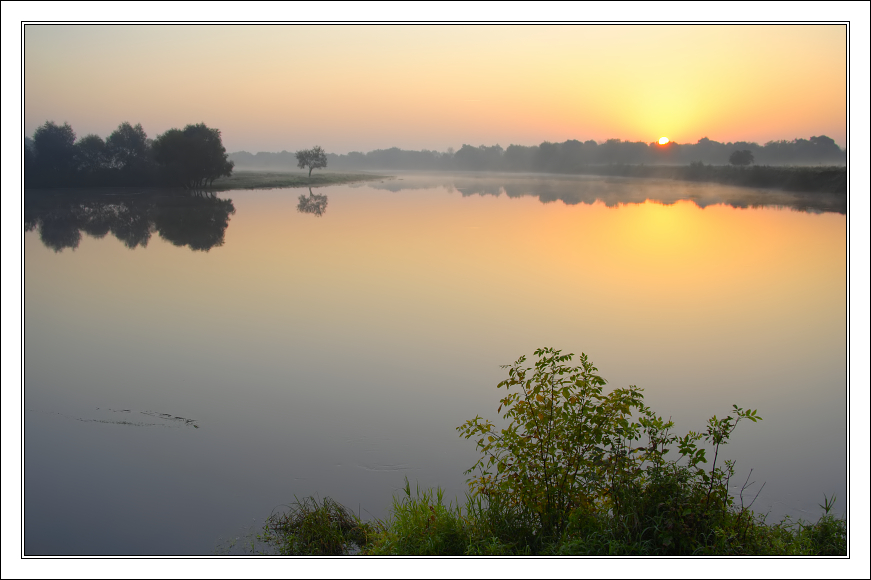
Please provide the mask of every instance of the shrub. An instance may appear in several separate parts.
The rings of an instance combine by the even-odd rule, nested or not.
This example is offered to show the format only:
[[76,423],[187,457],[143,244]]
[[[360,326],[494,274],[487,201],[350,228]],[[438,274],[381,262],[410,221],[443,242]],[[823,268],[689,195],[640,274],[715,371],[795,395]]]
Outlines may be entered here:
[[[458,428],[462,436],[475,439],[482,456],[466,473],[477,472],[468,482],[472,493],[529,514],[535,519],[540,539],[561,537],[574,513],[586,514],[599,519],[607,517],[611,527],[610,534],[660,542],[663,548],[682,551],[687,540],[712,531],[733,504],[727,488],[735,463],[726,460],[718,467],[719,452],[741,420],[760,421],[755,411],[745,411],[734,405],[732,416],[710,419],[705,432],[678,437],[670,433],[674,422],[662,420],[643,404],[643,391],[635,386],[604,392],[605,381],[583,352],[579,357],[580,366],[569,366],[573,354],[564,355],[558,350],[545,348],[534,351],[538,359],[533,367],[523,367],[525,356],[508,366],[508,378],[497,385],[510,391],[497,408],[508,426],[499,430],[489,421],[476,417]],[[709,472],[698,465],[707,462],[705,449],[698,447],[701,440],[713,446],[714,460]],[[676,446],[680,455],[669,461],[666,456]]]

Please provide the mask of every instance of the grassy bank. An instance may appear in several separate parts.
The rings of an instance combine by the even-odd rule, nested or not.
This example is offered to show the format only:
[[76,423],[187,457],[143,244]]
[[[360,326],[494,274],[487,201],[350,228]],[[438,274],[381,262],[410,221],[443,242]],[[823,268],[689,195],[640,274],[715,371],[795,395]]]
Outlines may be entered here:
[[366,181],[389,179],[388,176],[364,173],[339,173],[323,172],[313,173],[310,178],[307,173],[256,171],[236,170],[231,177],[220,178],[214,181],[210,190],[219,191],[250,189],[292,188],[305,187],[314,187],[343,184]]
[[743,187],[778,189],[795,192],[840,194],[847,195],[847,171],[845,166],[761,166],[739,167],[693,163],[687,166],[641,165],[624,165],[620,164],[589,166],[581,168],[576,172],[580,174],[627,177],[672,179],[687,181],[710,182]]
[[750,473],[735,497],[735,461],[724,459],[723,450],[739,423],[761,421],[756,412],[734,406],[729,416],[709,418],[704,430],[680,436],[671,433],[674,423],[654,414],[644,403],[641,390],[634,386],[604,392],[605,382],[583,353],[572,367],[572,356],[553,349],[538,349],[535,367],[524,367],[525,356],[509,366],[509,377],[498,385],[508,391],[497,409],[506,427],[498,430],[490,421],[477,417],[457,428],[461,436],[475,441],[482,458],[465,473],[472,474],[465,503],[445,502],[442,490],[412,490],[407,478],[403,497],[396,498],[385,521],[366,522],[330,498],[297,500],[288,510],[269,516],[261,537],[283,555],[436,555],[737,556],[766,555],[795,556],[845,556],[847,552],[847,520],[830,515],[836,498],[823,498],[824,515],[815,523],[787,519],[771,524],[751,510],[755,499],[747,492]]
[[[442,489],[412,491],[407,481],[403,496],[395,500],[387,520],[365,522],[350,510],[329,498],[296,500],[287,511],[271,515],[259,539],[272,546],[279,555],[335,556],[340,555],[411,556],[833,556],[847,556],[847,520],[827,514],[814,523],[786,519],[776,523],[767,523],[763,517],[748,510],[736,509],[725,512],[714,527],[702,523],[707,510],[695,512],[685,503],[674,506],[659,500],[654,510],[633,513],[637,525],[627,525],[627,521],[612,515],[576,510],[569,514],[569,524],[560,535],[542,534],[523,510],[488,504],[481,496],[467,495],[463,506],[456,502],[445,503]],[[651,498],[641,497],[639,502],[650,504]]]
[[[717,183],[742,187],[777,189],[800,193],[818,193],[847,195],[847,172],[845,166],[760,166],[740,167],[694,163],[686,166],[618,164],[582,166],[576,169],[575,174],[623,177],[669,179],[688,181]],[[313,187],[363,181],[390,179],[388,176],[364,173],[315,173],[309,178],[306,173],[279,172],[248,170],[236,170],[232,177],[215,180],[213,190],[284,188],[289,187]]]

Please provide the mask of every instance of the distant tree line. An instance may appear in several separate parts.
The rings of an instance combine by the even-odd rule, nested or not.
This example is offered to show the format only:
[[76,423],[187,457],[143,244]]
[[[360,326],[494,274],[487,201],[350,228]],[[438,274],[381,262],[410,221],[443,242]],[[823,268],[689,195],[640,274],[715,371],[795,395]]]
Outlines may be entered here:
[[[371,151],[367,153],[326,154],[330,168],[342,170],[408,170],[441,171],[461,170],[572,173],[584,173],[592,166],[617,164],[684,165],[695,163],[727,165],[735,151],[746,152],[757,165],[842,165],[846,163],[846,153],[828,136],[815,136],[808,139],[771,141],[763,145],[751,142],[720,143],[704,137],[694,144],[633,142],[610,139],[604,142],[569,140],[562,143],[545,142],[534,146],[510,145],[506,150],[498,145],[477,147],[466,144],[456,151],[450,149],[445,152],[426,150],[417,151],[394,148]],[[229,158],[240,167],[267,169],[289,169],[298,164],[294,154],[289,152],[252,154],[243,151],[230,154]]]
[[89,134],[77,140],[75,132],[69,124],[58,125],[50,120],[35,130],[32,138],[24,138],[24,164],[25,188],[124,186],[166,186],[193,189],[207,188],[218,177],[231,175],[233,166],[222,143],[220,130],[208,127],[203,123],[188,125],[183,129],[171,129],[153,139],[149,139],[140,124],[121,123],[105,140],[94,134]]

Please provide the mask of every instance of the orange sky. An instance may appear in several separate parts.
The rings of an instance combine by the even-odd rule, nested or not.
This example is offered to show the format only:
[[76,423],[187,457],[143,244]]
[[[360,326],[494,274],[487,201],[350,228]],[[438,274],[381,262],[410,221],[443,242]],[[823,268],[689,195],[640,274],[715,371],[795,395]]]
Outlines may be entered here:
[[706,136],[717,141],[790,139],[825,134],[846,146],[847,34],[844,25],[712,25],[358,26],[26,25],[24,36],[24,132],[29,135],[44,121],[69,122],[80,137],[92,132],[105,137],[122,121],[141,122],[150,138],[170,128],[201,121],[222,131],[227,151],[290,151],[317,144],[334,153],[390,147],[439,150],[469,144],[537,144],[545,140],[622,138],[650,142],[664,136],[685,144]]

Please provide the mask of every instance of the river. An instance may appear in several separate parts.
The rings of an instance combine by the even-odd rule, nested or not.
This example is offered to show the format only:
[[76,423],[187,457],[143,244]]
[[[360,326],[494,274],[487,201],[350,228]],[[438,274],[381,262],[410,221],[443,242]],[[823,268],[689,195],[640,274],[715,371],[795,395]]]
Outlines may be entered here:
[[707,418],[741,407],[756,409],[764,421],[740,425],[725,451],[741,481],[757,482],[744,492],[772,522],[786,515],[816,520],[824,495],[837,495],[836,514],[846,510],[847,371],[846,208],[844,200],[707,184],[591,177],[468,175],[400,175],[393,179],[323,188],[235,191],[182,198],[159,195],[31,195],[26,196],[24,248],[24,554],[211,554],[240,549],[272,509],[307,495],[330,496],[365,517],[384,517],[404,479],[463,498],[466,471],[476,460],[474,443],[460,438],[455,428],[476,415],[495,419],[505,365],[543,345],[589,356],[611,387],[638,385],[653,410],[676,421],[676,431],[702,430]]

